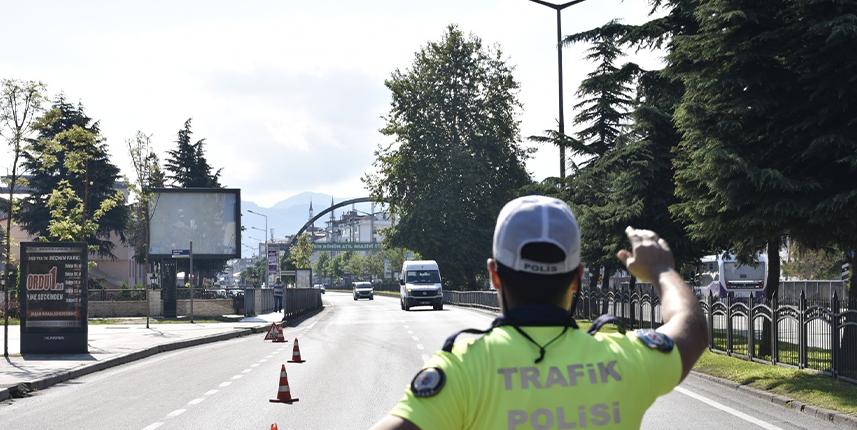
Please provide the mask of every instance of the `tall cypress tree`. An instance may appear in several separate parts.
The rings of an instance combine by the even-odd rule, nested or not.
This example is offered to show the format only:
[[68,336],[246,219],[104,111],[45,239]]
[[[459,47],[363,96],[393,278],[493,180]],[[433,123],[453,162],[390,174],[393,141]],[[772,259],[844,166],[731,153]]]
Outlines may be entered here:
[[[49,237],[48,228],[51,218],[48,200],[52,192],[60,187],[60,180],[67,180],[73,192],[82,199],[85,214],[93,214],[99,207],[100,203],[115,196],[116,190],[115,186],[120,179],[120,170],[110,161],[104,138],[100,135],[99,124],[85,114],[82,104],[75,105],[68,103],[61,94],[55,100],[50,110],[41,117],[35,127],[39,137],[30,142],[30,146],[24,155],[24,167],[32,173],[28,184],[34,191],[23,200],[18,220],[29,233],[41,237]],[[89,239],[90,245],[96,246],[98,255],[110,256],[113,245],[109,238],[110,233],[115,233],[124,241],[129,212],[125,205],[118,205],[100,219],[96,236]],[[70,171],[65,164],[65,155],[78,150],[87,150],[87,162],[83,173]],[[94,144],[83,149],[72,147],[77,144],[71,139],[63,137],[76,127],[94,136]],[[46,158],[55,158],[54,162],[46,163]]]

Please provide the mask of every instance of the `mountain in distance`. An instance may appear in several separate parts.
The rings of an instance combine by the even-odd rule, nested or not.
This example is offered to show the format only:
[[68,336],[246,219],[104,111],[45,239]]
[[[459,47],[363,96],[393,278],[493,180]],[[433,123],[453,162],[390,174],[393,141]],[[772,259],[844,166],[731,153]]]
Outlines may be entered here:
[[[331,206],[331,196],[326,194],[310,192],[303,192],[280,201],[268,208],[262,207],[251,201],[241,200],[242,224],[247,229],[242,232],[242,242],[247,245],[258,249],[258,244],[262,241],[250,238],[264,239],[262,232],[251,227],[265,229],[265,218],[248,212],[248,209],[266,215],[268,219],[268,237],[270,237],[270,230],[274,229],[274,239],[281,240],[284,236],[296,233],[309,219],[309,207],[311,201],[315,215]],[[371,204],[365,203],[354,206],[358,211],[369,212],[371,208]],[[330,219],[328,213],[316,222],[316,227],[324,227],[326,221]],[[337,203],[357,197],[334,197],[333,201]],[[335,210],[337,220],[343,212],[351,209],[343,207]],[[249,257],[253,254],[246,248],[242,248],[242,256]]]

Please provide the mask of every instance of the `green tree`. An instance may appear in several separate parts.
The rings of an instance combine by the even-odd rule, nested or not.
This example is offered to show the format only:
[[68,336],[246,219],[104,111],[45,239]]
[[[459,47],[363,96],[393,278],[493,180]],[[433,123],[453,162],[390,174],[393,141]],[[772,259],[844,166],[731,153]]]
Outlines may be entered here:
[[169,173],[166,177],[171,180],[174,185],[181,188],[220,188],[219,178],[222,170],[212,173],[212,169],[206,158],[204,149],[205,139],[200,139],[193,144],[192,140],[191,119],[185,121],[183,128],[178,131],[175,149],[169,151],[165,166],[165,170]]
[[844,263],[843,253],[836,249],[813,249],[794,241],[787,241],[788,254],[782,265],[782,271],[784,276],[805,280],[839,279],[842,271],[840,266]]
[[477,288],[480,275],[484,272],[484,259],[491,254],[492,222],[499,210],[529,178],[524,166],[526,151],[519,145],[519,122],[516,116],[518,86],[499,49],[485,49],[477,36],[463,34],[456,26],[449,26],[440,41],[430,42],[418,51],[409,70],[395,70],[385,84],[392,94],[392,103],[382,133],[395,139],[393,144],[379,147],[375,163],[376,173],[363,178],[372,196],[391,203],[391,211],[399,216],[399,222],[390,231],[390,243],[394,246],[410,248],[438,261],[449,284],[458,287]]
[[[851,309],[857,307],[857,219],[857,180],[857,128],[854,120],[857,116],[857,86],[853,85],[857,69],[857,4],[853,1],[842,2],[831,0],[788,2],[788,8],[782,11],[785,17],[783,54],[778,57],[797,77],[797,83],[789,89],[789,101],[784,103],[783,140],[794,161],[788,173],[797,177],[809,189],[795,201],[809,206],[801,225],[791,231],[791,236],[811,248],[844,250],[847,261],[851,263],[850,286],[846,302]],[[846,317],[851,324],[844,329],[841,346],[842,369],[851,374],[857,373],[857,356],[846,351],[845,346],[857,344],[857,318],[850,313]]]
[[696,35],[677,38],[675,50],[669,55],[677,62],[676,73],[685,86],[685,92],[675,115],[682,137],[676,160],[676,192],[681,201],[673,206],[675,213],[687,221],[690,236],[710,244],[713,248],[734,250],[742,259],[748,259],[759,250],[767,249],[769,274],[766,284],[766,294],[769,299],[777,292],[780,274],[779,253],[782,239],[804,215],[801,200],[807,198],[812,186],[803,182],[794,169],[798,163],[782,132],[785,125],[780,114],[789,103],[799,102],[790,98],[796,77],[779,58],[783,24],[781,11],[786,5],[780,1],[757,2],[734,0],[704,3],[698,9],[699,30]]
[[[34,131],[34,118],[41,112],[44,101],[45,86],[41,82],[4,79],[0,82],[0,137],[4,138],[9,146],[12,157],[12,162],[8,169],[7,177],[2,183],[8,187],[9,192],[7,200],[0,202],[0,210],[7,214],[2,246],[3,278],[6,282],[4,289],[4,339],[8,339],[8,319],[10,298],[9,291],[11,287],[11,235],[4,234],[11,231],[12,218],[16,216],[15,189],[21,180],[21,157],[25,153],[27,140]],[[8,342],[4,340],[4,356],[8,356]]]
[[640,70],[635,63],[627,63],[620,67],[615,66],[622,53],[617,36],[602,33],[595,36],[588,32],[567,36],[564,40],[565,44],[584,42],[591,43],[586,59],[598,64],[580,84],[577,94],[582,100],[575,106],[579,113],[574,117],[574,123],[585,128],[579,130],[576,141],[580,143],[573,148],[577,154],[597,157],[602,156],[619,145],[626,132],[634,100],[632,85]]
[[575,123],[583,128],[578,134],[573,150],[575,154],[589,157],[568,180],[566,198],[575,210],[581,225],[582,237],[582,256],[592,271],[604,270],[604,286],[611,275],[620,265],[613,256],[623,246],[624,230],[637,207],[629,206],[629,202],[616,196],[617,190],[613,181],[622,171],[616,170],[630,166],[622,166],[628,139],[629,120],[634,98],[632,85],[640,70],[635,64],[629,63],[617,68],[615,64],[621,55],[616,36],[587,32],[568,36],[564,43],[590,42],[587,59],[596,63],[596,67],[581,84],[578,94],[583,100],[575,106],[579,111],[575,118]]
[[29,233],[44,238],[70,238],[87,241],[96,253],[103,256],[112,255],[113,244],[109,235],[116,234],[123,241],[130,210],[124,205],[124,197],[115,187],[120,178],[119,169],[110,161],[105,142],[99,131],[99,125],[86,115],[81,104],[74,106],[59,95],[55,100],[50,110],[36,120],[34,128],[38,133],[38,139],[32,140],[24,155],[24,168],[32,172],[28,183],[33,192],[24,199],[18,219]]
[[312,267],[311,261],[312,249],[312,244],[308,235],[303,233],[289,249],[289,259],[297,269],[306,269]]
[[329,263],[331,259],[329,254],[326,252],[321,252],[316,262],[314,270],[317,275],[323,278],[330,278],[330,270]]
[[153,151],[150,135],[138,131],[133,139],[127,139],[128,151],[134,170],[134,180],[129,182],[130,189],[136,198],[129,221],[128,232],[129,241],[135,249],[135,258],[139,263],[143,263],[147,271],[149,267],[148,257],[149,223],[154,207],[152,188],[161,188],[165,186],[163,173],[160,168],[158,157]]

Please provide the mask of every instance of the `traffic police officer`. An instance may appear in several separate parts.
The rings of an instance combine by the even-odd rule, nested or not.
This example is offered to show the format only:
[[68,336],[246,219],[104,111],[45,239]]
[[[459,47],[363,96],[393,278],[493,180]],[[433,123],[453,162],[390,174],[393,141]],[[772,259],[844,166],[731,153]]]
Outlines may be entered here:
[[626,229],[633,251],[620,251],[617,256],[640,281],[652,283],[660,296],[664,324],[655,331],[599,333],[597,329],[611,318],[598,318],[588,332],[579,330],[572,317],[574,297],[581,283],[580,234],[573,212],[561,200],[540,196],[527,196],[510,201],[499,214],[493,240],[493,258],[487,261],[492,286],[497,289],[503,313],[488,330],[466,330],[462,333],[483,333],[480,338],[456,341],[454,334],[413,379],[404,396],[385,419],[375,425],[374,429],[626,429],[639,428],[645,411],[657,397],[668,392],[682,381],[707,345],[706,323],[693,294],[673,268],[672,254],[665,241],[649,230]]

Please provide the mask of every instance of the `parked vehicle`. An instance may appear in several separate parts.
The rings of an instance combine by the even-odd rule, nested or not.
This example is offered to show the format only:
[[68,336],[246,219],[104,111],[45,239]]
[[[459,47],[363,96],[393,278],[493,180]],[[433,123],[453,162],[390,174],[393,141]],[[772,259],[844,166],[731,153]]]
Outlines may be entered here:
[[312,287],[320,290],[321,294],[325,294],[326,290],[325,291],[325,286],[322,284],[316,284]]
[[420,260],[418,261],[405,261],[401,270],[400,287],[400,304],[402,310],[409,311],[412,306],[431,306],[436,310],[443,310],[443,296],[440,273],[436,261],[432,260]]
[[360,298],[367,298],[370,300],[374,300],[374,290],[372,284],[369,282],[353,282],[353,298],[356,302]]
[[767,275],[767,260],[766,255],[761,253],[755,256],[755,261],[751,264],[740,264],[733,255],[722,254],[706,256],[701,259],[699,265],[699,287],[694,290],[698,297],[706,297],[710,293],[717,298],[724,298],[728,296],[741,299],[746,299],[752,296],[756,300],[762,300],[764,296],[764,287]]

